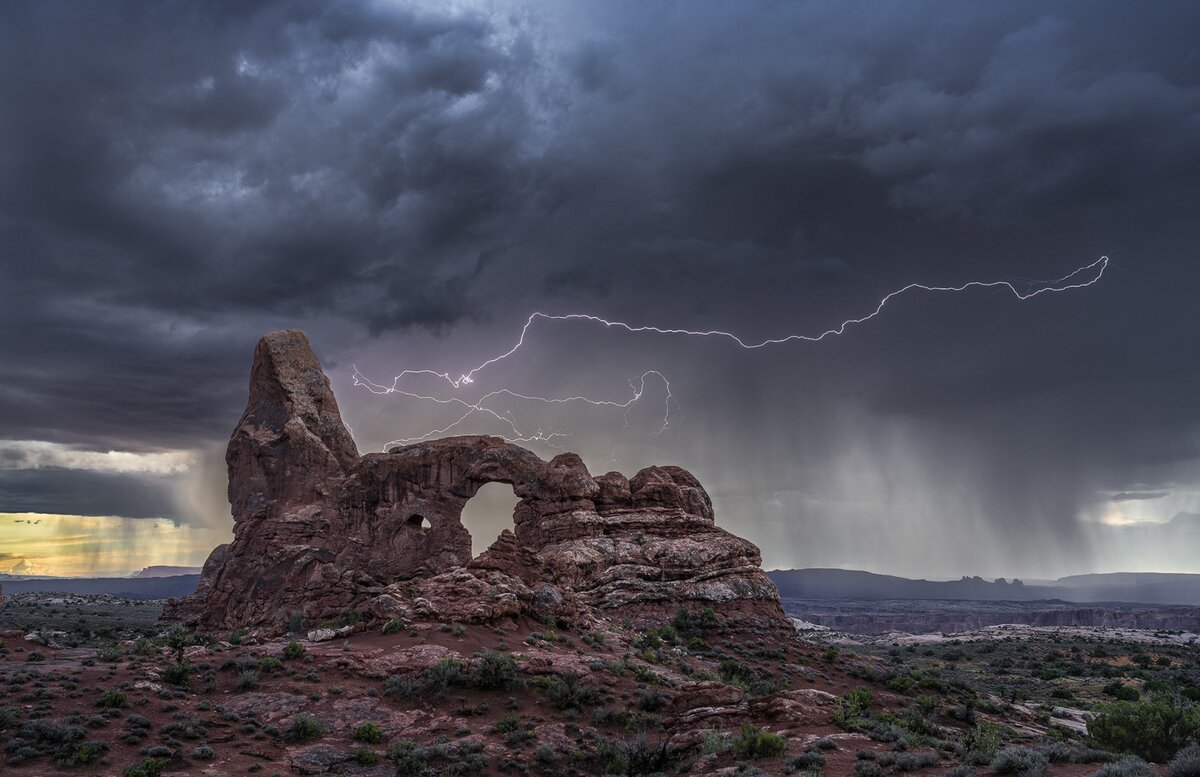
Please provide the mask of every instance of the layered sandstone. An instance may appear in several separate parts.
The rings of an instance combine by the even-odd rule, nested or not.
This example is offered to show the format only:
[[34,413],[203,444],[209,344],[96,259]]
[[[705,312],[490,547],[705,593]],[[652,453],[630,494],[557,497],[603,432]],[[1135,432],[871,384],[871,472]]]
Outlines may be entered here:
[[[336,620],[355,610],[375,618],[399,617],[480,621],[544,612],[571,619],[688,606],[711,607],[775,627],[788,628],[773,584],[761,569],[758,547],[716,526],[709,496],[694,476],[679,467],[650,467],[629,478],[614,471],[594,478],[578,456],[567,452],[546,461],[526,449],[491,436],[451,437],[359,457],[328,382],[303,332],[290,329],[265,336],[256,347],[247,407],[228,445],[229,493],[235,523],[233,542],[217,548],[205,565],[196,594],[170,603],[166,615],[209,630],[244,626],[279,630],[300,618],[309,623]],[[509,483],[520,500],[514,514],[514,529],[473,560],[470,535],[460,520],[463,507],[482,485],[493,482]]]

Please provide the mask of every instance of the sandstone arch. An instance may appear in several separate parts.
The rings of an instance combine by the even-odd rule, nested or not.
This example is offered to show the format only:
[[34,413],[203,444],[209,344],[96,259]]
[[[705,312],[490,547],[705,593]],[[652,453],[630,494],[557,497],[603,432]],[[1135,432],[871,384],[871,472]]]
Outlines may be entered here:
[[[361,456],[341,419],[337,402],[303,331],[289,330],[266,335],[256,347],[247,406],[228,446],[229,492],[235,522],[233,542],[213,551],[195,595],[171,602],[164,615],[208,629],[250,626],[279,630],[294,611],[313,621],[332,620],[354,608],[383,619],[401,612],[411,616],[483,621],[546,608],[570,616],[597,610],[658,606],[671,608],[690,601],[740,608],[779,627],[787,627],[775,589],[761,569],[758,547],[716,527],[710,498],[693,475],[678,467],[650,467],[629,478],[614,472],[593,478],[578,455],[566,452],[546,461],[530,451],[492,436],[451,437]],[[463,505],[488,483],[507,483],[518,499],[512,531],[504,531],[488,549],[472,559],[470,534],[461,521]]]

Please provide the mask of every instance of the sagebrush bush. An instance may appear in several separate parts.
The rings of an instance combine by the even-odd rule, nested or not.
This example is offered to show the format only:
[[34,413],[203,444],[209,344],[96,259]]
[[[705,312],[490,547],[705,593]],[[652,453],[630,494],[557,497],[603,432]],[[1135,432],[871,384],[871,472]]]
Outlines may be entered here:
[[857,760],[854,765],[854,769],[856,777],[882,777],[883,771],[881,767],[874,762],[866,760]]
[[1200,777],[1200,744],[1191,744],[1178,752],[1168,765],[1168,771],[1169,777]]
[[1026,747],[1016,746],[1001,749],[991,763],[991,767],[996,774],[1007,775],[1014,775],[1018,777],[1040,777],[1045,771],[1048,761],[1041,753]]
[[306,652],[305,647],[298,641],[292,640],[285,645],[282,652],[283,658],[291,660],[302,658]]
[[798,771],[813,772],[819,772],[826,762],[825,757],[817,752],[805,752],[787,760],[784,770],[788,773],[793,773]]
[[1157,777],[1157,773],[1143,760],[1135,756],[1127,756],[1107,764],[1093,774],[1093,777]]

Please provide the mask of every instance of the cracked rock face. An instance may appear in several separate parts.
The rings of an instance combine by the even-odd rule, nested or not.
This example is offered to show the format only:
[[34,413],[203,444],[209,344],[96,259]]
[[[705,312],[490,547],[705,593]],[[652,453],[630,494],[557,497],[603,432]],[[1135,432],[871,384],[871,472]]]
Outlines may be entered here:
[[[164,616],[206,629],[249,627],[281,630],[300,616],[310,623],[334,620],[353,610],[381,620],[394,617],[479,621],[540,612],[585,619],[611,610],[612,614],[709,606],[790,630],[774,586],[761,569],[758,547],[715,526],[712,502],[696,478],[680,467],[648,467],[630,478],[615,472],[593,477],[577,454],[563,453],[547,462],[532,452],[495,437],[462,435],[361,456],[341,418],[336,399],[303,331],[287,330],[266,335],[256,347],[247,406],[228,446],[229,494],[234,520],[234,541],[213,550],[194,595],[170,603]],[[471,537],[461,521],[462,508],[484,483],[508,482],[520,499],[514,514],[514,526],[478,557],[471,558]]]

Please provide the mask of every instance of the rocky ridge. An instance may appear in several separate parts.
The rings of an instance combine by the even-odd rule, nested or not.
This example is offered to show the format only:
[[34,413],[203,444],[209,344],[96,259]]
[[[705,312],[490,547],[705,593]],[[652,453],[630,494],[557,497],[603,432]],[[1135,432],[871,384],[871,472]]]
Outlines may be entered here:
[[[501,438],[482,436],[451,437],[360,456],[318,360],[303,332],[287,329],[264,336],[255,351],[247,405],[228,446],[229,496],[235,522],[233,542],[217,548],[206,562],[195,594],[169,604],[163,616],[209,630],[249,627],[276,634],[300,623],[363,622],[394,619],[479,623],[527,615],[582,622],[606,616],[662,615],[689,603],[709,608],[753,626],[789,631],[775,587],[762,570],[758,547],[716,526],[711,500],[697,479],[679,466],[649,467],[628,478],[616,471],[593,477],[577,454],[563,453],[548,461]],[[506,531],[485,551],[472,559],[470,535],[460,520],[463,507],[483,484],[507,482],[519,498],[512,531]]]

